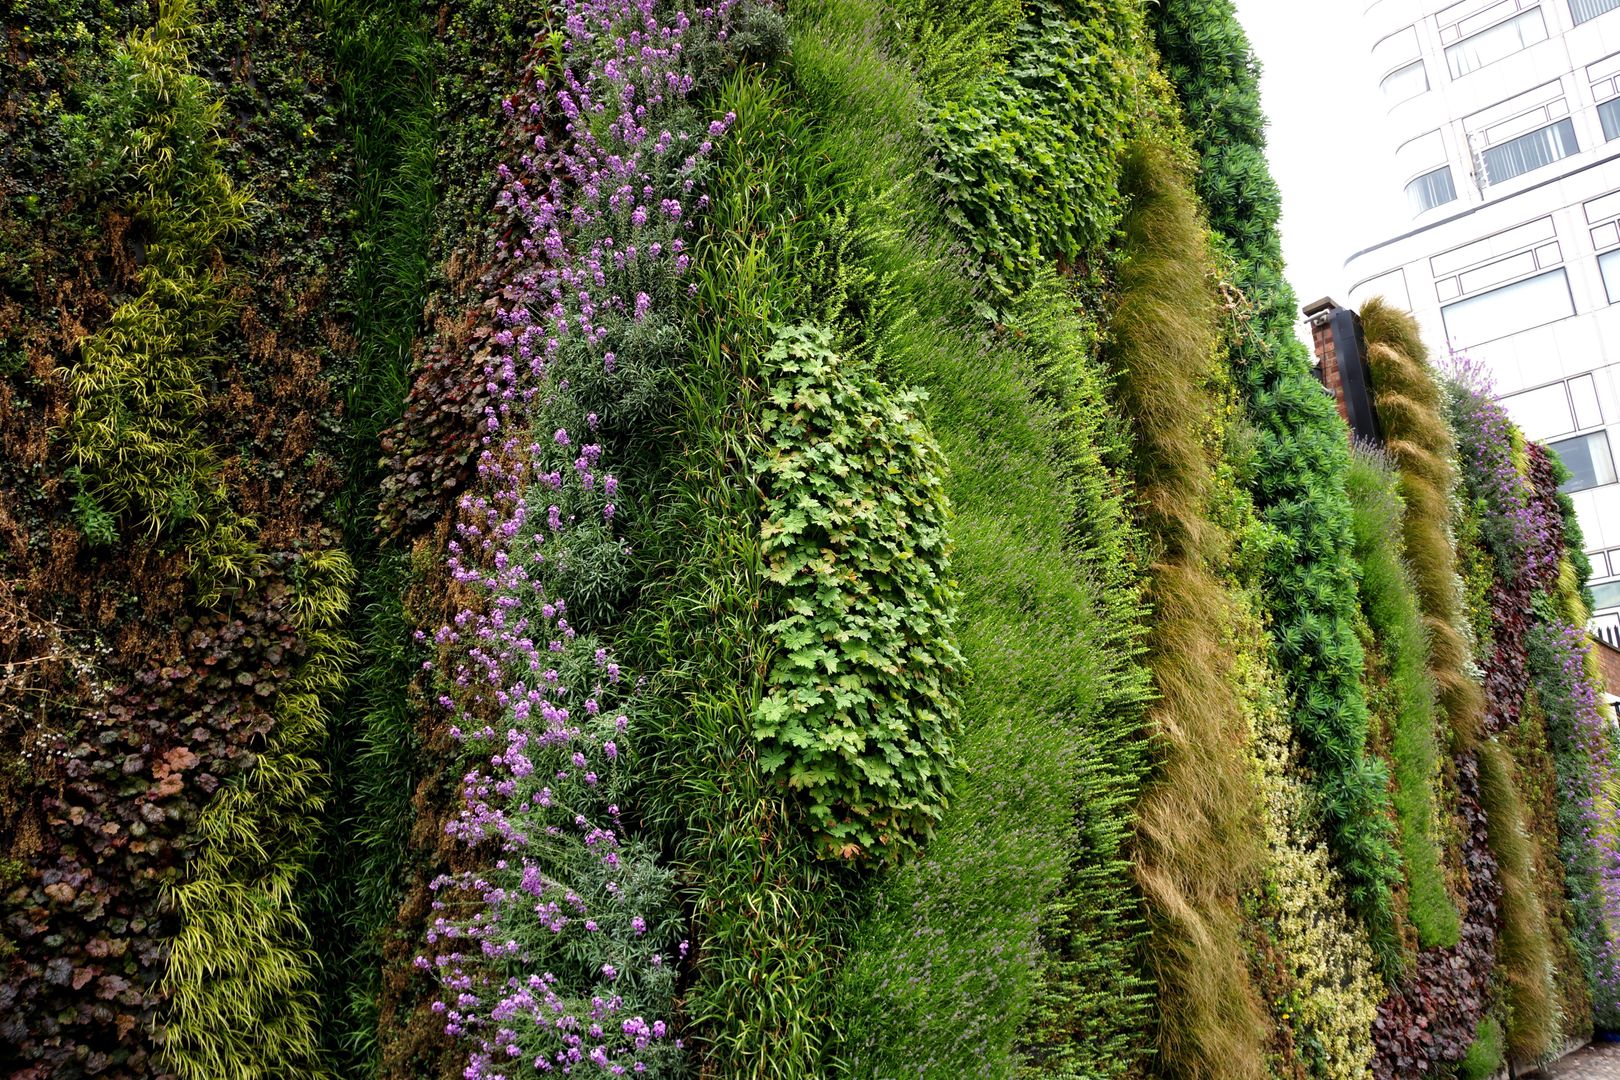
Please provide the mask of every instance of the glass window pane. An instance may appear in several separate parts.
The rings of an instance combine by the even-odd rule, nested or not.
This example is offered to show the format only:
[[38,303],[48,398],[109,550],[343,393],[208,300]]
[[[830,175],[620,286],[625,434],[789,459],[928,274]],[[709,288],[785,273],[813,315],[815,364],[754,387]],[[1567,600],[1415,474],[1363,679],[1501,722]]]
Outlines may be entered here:
[[1584,22],[1607,12],[1620,8],[1620,0],[1571,0],[1570,5],[1572,17],[1576,23]]
[[1393,103],[1405,100],[1429,90],[1425,66],[1421,60],[1390,73],[1381,81],[1381,88],[1387,99]]
[[1565,271],[1560,268],[1441,308],[1448,343],[1455,349],[1464,349],[1573,315],[1574,309]]
[[1599,263],[1607,293],[1609,302],[1614,303],[1620,302],[1620,248],[1606,253],[1599,256]]
[[1458,78],[1504,58],[1547,38],[1547,32],[1540,8],[1534,8],[1511,19],[1459,41],[1446,49],[1447,60],[1453,77]]
[[1435,207],[1455,200],[1457,196],[1449,167],[1443,167],[1415,179],[1406,186],[1406,192],[1414,214],[1419,214]]
[[1566,119],[1486,149],[1482,153],[1487,183],[1500,183],[1577,153],[1578,148],[1572,120]]
[[1570,474],[1570,478],[1559,488],[1566,494],[1616,482],[1616,474],[1606,432],[1600,431],[1547,444],[1549,449],[1556,453]]
[[1593,608],[1594,612],[1605,609],[1610,609],[1620,607],[1620,581],[1612,581],[1592,585],[1591,589],[1593,596]]
[[1606,141],[1612,140],[1620,136],[1620,97],[1601,103],[1598,107],[1598,111]]

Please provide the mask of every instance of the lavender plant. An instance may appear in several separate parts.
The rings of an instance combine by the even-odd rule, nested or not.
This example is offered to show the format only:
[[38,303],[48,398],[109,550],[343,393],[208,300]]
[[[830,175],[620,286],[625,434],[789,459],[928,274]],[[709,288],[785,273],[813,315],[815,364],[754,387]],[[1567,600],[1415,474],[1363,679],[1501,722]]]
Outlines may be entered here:
[[449,657],[440,698],[474,763],[463,780],[463,808],[446,830],[473,851],[477,867],[438,878],[430,950],[416,964],[438,971],[446,1031],[473,1043],[466,1077],[496,1079],[510,1066],[541,1072],[593,1068],[616,1075],[670,1075],[683,1049],[670,1024],[678,916],[669,872],[659,867],[651,846],[628,833],[620,803],[628,793],[635,683],[600,640],[579,628],[573,610],[602,617],[628,555],[615,526],[622,495],[610,464],[613,446],[655,402],[662,377],[683,351],[669,308],[683,287],[692,215],[708,203],[696,190],[710,153],[732,117],[701,127],[686,100],[695,86],[694,52],[709,62],[728,39],[732,0],[690,14],[650,0],[569,0],[560,39],[561,71],[535,82],[533,99],[504,101],[507,112],[552,120],[564,137],[534,136],[534,152],[501,169],[499,208],[509,229],[498,250],[512,272],[492,304],[497,327],[483,373],[487,395],[474,488],[462,497],[448,567],[470,599],[434,637]]

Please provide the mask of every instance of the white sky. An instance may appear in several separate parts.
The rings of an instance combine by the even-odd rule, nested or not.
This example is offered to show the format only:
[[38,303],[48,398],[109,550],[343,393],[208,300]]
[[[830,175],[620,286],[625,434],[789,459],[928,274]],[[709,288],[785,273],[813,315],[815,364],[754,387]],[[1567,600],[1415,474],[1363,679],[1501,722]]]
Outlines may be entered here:
[[1237,11],[1262,66],[1262,104],[1269,119],[1268,148],[1271,167],[1282,193],[1282,239],[1289,277],[1302,305],[1325,295],[1345,305],[1349,302],[1344,260],[1354,252],[1409,229],[1410,217],[1399,181],[1393,174],[1392,147],[1383,130],[1384,109],[1361,24],[1362,0],[1236,0]]

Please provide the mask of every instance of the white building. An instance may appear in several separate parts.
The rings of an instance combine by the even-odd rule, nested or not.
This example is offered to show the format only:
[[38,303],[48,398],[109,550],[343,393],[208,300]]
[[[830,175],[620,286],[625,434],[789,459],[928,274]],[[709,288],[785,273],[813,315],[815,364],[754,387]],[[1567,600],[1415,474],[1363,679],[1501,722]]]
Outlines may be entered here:
[[1388,110],[1386,128],[1347,148],[1353,155],[1393,151],[1413,213],[1409,230],[1357,252],[1346,261],[1353,307],[1378,294],[1415,313],[1436,356],[1465,351],[1491,368],[1499,397],[1527,435],[1554,447],[1574,476],[1569,485],[1593,564],[1599,622],[1620,625],[1620,264],[1620,0],[1375,0],[1365,8],[1364,21]]

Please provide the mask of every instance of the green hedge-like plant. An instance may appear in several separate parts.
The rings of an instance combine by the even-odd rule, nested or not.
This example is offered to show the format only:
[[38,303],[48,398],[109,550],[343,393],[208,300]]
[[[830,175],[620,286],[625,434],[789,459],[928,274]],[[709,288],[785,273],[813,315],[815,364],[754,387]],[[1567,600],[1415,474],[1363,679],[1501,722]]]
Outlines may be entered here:
[[314,850],[325,793],[320,759],[333,702],[345,686],[354,648],[344,629],[354,574],[346,555],[335,549],[307,556],[289,569],[285,612],[308,649],[296,672],[277,688],[268,744],[249,770],[214,794],[196,824],[203,850],[168,896],[181,921],[162,984],[169,998],[163,1057],[184,1080],[270,1080],[287,1076],[322,1077],[329,1075],[320,1051],[321,1022],[313,945],[297,901]]
[[1356,553],[1361,572],[1361,605],[1388,664],[1392,704],[1389,751],[1395,785],[1393,800],[1400,828],[1399,839],[1407,881],[1409,913],[1422,947],[1451,946],[1459,940],[1460,914],[1447,891],[1436,834],[1436,689],[1428,669],[1429,642],[1400,542],[1406,521],[1413,514],[1401,500],[1391,468],[1375,451],[1353,451],[1348,475]]
[[818,850],[835,858],[890,860],[929,837],[948,800],[963,665],[953,630],[956,590],[949,576],[948,502],[943,493],[943,460],[916,414],[923,398],[914,391],[895,392],[840,360],[824,328],[800,326],[783,329],[763,359],[769,399],[760,424],[768,451],[756,466],[767,497],[762,550],[766,559],[767,601],[784,614],[767,628],[780,644],[766,696],[756,710],[755,737],[761,742],[761,767],[806,796]]
[[134,33],[112,59],[107,88],[91,109],[100,118],[99,153],[90,180],[120,189],[132,184],[132,216],[147,233],[145,260],[135,275],[140,293],[116,307],[107,326],[81,341],[79,359],[59,372],[73,399],[66,427],[68,458],[81,484],[74,504],[81,525],[93,541],[111,541],[117,522],[132,518],[153,535],[183,529],[203,604],[216,603],[222,589],[243,580],[259,557],[252,536],[253,522],[234,513],[219,473],[219,456],[201,434],[202,383],[214,361],[211,341],[230,312],[223,277],[214,265],[225,236],[244,224],[248,196],[233,185],[220,162],[228,143],[219,133],[222,107],[205,78],[191,71],[192,0],[163,0],[154,26]]
[[1132,127],[1140,29],[1136,4],[1115,0],[1085,0],[1076,4],[1036,0],[1024,5],[1024,17],[1009,46],[1005,70],[979,82],[971,91],[943,104],[929,119],[937,155],[936,175],[947,198],[947,215],[978,255],[996,289],[1006,297],[1022,290],[1034,268],[1057,258],[1075,260],[1109,238],[1118,216],[1119,157],[1124,133]]
[[1231,368],[1257,436],[1253,497],[1264,518],[1287,538],[1273,553],[1266,582],[1266,597],[1282,667],[1292,696],[1291,715],[1323,799],[1324,823],[1354,909],[1366,923],[1386,974],[1402,965],[1391,891],[1401,872],[1392,840],[1387,768],[1367,753],[1368,715],[1361,683],[1364,659],[1355,629],[1356,585],[1345,477],[1348,451],[1345,426],[1313,373],[1304,345],[1294,336],[1295,296],[1285,280],[1278,228],[1280,198],[1265,159],[1257,69],[1231,0],[1164,0],[1151,19],[1168,75],[1182,99],[1201,163],[1195,179],[1216,235],[1223,239],[1237,268],[1237,284],[1252,304],[1252,318],[1233,346]]

